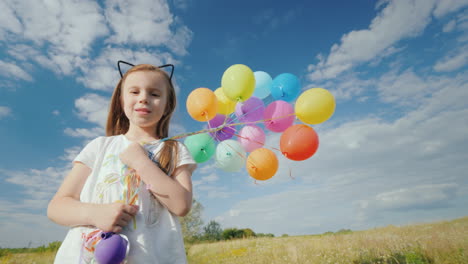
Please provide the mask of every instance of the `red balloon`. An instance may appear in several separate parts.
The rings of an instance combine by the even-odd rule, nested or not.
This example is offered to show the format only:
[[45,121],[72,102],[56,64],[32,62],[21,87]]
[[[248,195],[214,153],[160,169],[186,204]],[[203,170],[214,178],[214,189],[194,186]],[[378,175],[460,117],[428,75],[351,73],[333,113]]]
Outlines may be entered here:
[[318,136],[314,129],[306,125],[301,124],[297,124],[292,126],[285,130],[281,136],[280,141],[280,148],[282,153],[286,158],[297,161],[301,161],[310,158],[315,153],[318,148],[319,142]]

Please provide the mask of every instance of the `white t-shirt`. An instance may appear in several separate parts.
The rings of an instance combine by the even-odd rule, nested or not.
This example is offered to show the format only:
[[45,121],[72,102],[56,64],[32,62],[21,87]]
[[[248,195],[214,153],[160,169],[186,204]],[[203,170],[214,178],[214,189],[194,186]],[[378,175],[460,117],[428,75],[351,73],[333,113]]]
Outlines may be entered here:
[[[143,181],[137,182],[128,180],[136,178],[130,175],[135,172],[120,161],[119,155],[131,142],[123,135],[107,137],[99,137],[90,142],[73,161],[82,162],[92,170],[80,194],[80,201],[91,203],[112,203],[119,200],[127,204],[134,198],[134,204],[139,205],[139,211],[134,219],[121,232],[128,237],[130,249],[125,263],[131,264],[136,263],[141,264],[145,263],[170,264],[187,263],[181,228],[178,217],[174,215],[152,195]],[[99,235],[99,230],[92,227],[77,226],[70,229],[57,253],[54,264],[97,263],[94,258],[92,241]],[[187,164],[195,164],[188,150],[182,143],[178,142],[178,157],[175,168]],[[144,146],[152,160],[157,162],[158,153],[164,144],[159,141]]]

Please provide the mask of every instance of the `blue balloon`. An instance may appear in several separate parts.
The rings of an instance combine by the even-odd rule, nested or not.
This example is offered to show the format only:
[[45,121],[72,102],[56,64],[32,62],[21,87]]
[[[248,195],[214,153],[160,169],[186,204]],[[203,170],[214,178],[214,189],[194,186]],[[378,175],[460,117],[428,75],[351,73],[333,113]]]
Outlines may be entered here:
[[291,102],[295,100],[299,96],[301,88],[300,82],[298,78],[294,75],[289,73],[282,73],[273,79],[271,90],[271,94],[275,100],[282,100],[287,102]]
[[270,95],[272,80],[271,76],[267,73],[262,71],[255,71],[254,74],[256,84],[253,96],[258,97],[258,98],[263,99]]

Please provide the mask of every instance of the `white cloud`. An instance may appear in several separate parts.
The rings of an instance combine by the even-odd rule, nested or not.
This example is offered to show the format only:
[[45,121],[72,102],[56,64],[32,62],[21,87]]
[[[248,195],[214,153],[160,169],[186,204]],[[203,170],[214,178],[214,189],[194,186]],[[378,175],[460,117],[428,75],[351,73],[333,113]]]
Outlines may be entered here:
[[10,115],[11,113],[11,108],[4,106],[0,106],[0,119],[1,119]]
[[0,23],[0,32],[4,32],[3,35],[8,36],[7,41],[8,49],[15,49],[14,46],[19,45],[24,45],[23,42],[32,42],[33,47],[43,48],[47,49],[48,57],[33,58],[33,59],[60,74],[71,74],[76,66],[80,56],[87,56],[91,48],[91,44],[98,38],[108,34],[108,29],[105,23],[104,17],[98,4],[93,1],[76,1],[64,0],[62,1],[7,1],[3,3],[8,19],[9,23]]
[[[194,179],[193,184],[195,191],[197,197],[202,197],[211,199],[214,198],[227,198],[232,196],[235,192],[228,190],[227,186],[223,186],[219,184],[220,179],[217,173],[214,169],[211,169],[212,172],[207,176],[203,176],[198,180]],[[205,175],[204,174],[197,171],[197,174]]]
[[89,122],[99,125],[103,128],[105,127],[107,120],[108,110],[109,98],[104,97],[96,94],[87,94],[75,100],[75,106],[78,111],[78,116]]
[[[145,62],[157,65],[163,62],[177,64],[172,54],[154,49],[156,48],[166,48],[176,55],[186,55],[193,33],[180,19],[172,15],[165,0],[152,1],[146,0],[134,1],[130,4],[124,1],[106,1],[104,10],[95,2],[90,0],[82,1],[65,0],[57,1],[8,1],[1,2],[2,15],[0,26],[0,40],[6,43],[8,54],[21,61],[25,62],[31,60],[58,74],[69,75],[78,75],[77,79],[91,89],[112,90],[118,79],[115,65],[118,59],[132,60],[136,63],[141,63]],[[90,57],[91,48],[99,41],[106,41],[113,45],[103,49],[98,58]],[[135,53],[129,50],[119,49],[119,45],[130,44],[138,45]],[[16,77],[28,78],[28,75],[21,74],[16,70]]]
[[74,137],[94,138],[95,138],[99,136],[104,136],[105,134],[104,128],[102,127],[95,127],[90,129],[84,128],[78,128],[74,129],[70,128],[66,128],[64,131],[65,134]]
[[456,190],[460,187],[455,184],[451,183],[449,184],[429,184],[412,187],[398,189],[380,193],[376,195],[371,200],[360,201],[361,209],[366,210],[395,210],[418,209],[425,209],[435,207],[447,206],[447,202],[455,198],[457,192]]
[[409,69],[400,74],[395,72],[391,72],[387,73],[380,77],[380,80],[376,83],[380,98],[384,102],[389,103],[393,103],[401,105],[410,105],[414,106],[419,104],[424,97],[431,92],[430,87],[425,81],[415,74],[412,69]]
[[435,71],[440,72],[448,72],[453,71],[459,69],[464,66],[468,63],[468,45],[466,45],[461,47],[447,55],[443,58],[436,62],[436,63],[433,67]]
[[[64,154],[60,157],[59,158],[59,159],[67,161],[71,163],[77,156],[81,151],[84,148],[79,146],[73,146],[75,147],[71,147],[64,150]],[[86,141],[85,143],[87,143]]]
[[227,187],[225,186],[218,186],[206,184],[207,185],[198,185],[196,189],[197,197],[203,196],[209,199],[218,198],[223,199],[231,197],[236,192],[229,191]]
[[42,170],[34,169],[30,169],[22,171],[16,171],[2,170],[1,173],[6,175],[5,182],[18,185],[24,189],[23,193],[28,195],[22,196],[23,203],[20,203],[22,208],[37,210],[39,208],[46,208],[49,201],[58,188],[64,177],[67,172],[71,167],[71,165],[66,167],[49,167]]
[[[141,0],[129,2],[121,0],[107,0],[105,14],[114,33],[107,41],[118,44],[122,43],[158,46],[164,45],[177,54],[184,55],[187,53],[186,48],[192,37],[192,32],[185,26],[178,27],[166,1],[162,0],[153,1],[151,0]],[[171,27],[177,27],[172,33]]]
[[439,18],[451,12],[453,12],[463,7],[468,5],[468,1],[466,0],[445,0],[441,1],[436,1],[434,12],[433,12],[435,16]]
[[202,180],[204,182],[208,182],[210,183],[215,182],[219,180],[219,176],[217,174],[213,173],[207,176],[202,177],[201,181]]
[[33,77],[29,74],[22,68],[13,63],[5,62],[1,60],[0,61],[0,69],[3,69],[0,71],[0,75],[7,77],[9,77],[15,79],[19,79],[27,81],[32,81]]
[[172,0],[173,3],[175,7],[182,10],[186,10],[189,6],[191,4],[192,0]]
[[456,25],[456,20],[452,20],[450,21],[444,25],[443,29],[441,30],[446,33],[448,32],[452,32],[455,29]]
[[7,34],[11,32],[11,33],[18,34],[20,33],[22,29],[22,25],[20,21],[18,19],[15,14],[15,10],[11,7],[11,1],[1,1],[0,4],[0,10],[2,10],[2,16],[0,16],[0,39],[5,39],[7,38]]
[[402,39],[415,36],[421,33],[430,21],[431,17],[431,13],[435,1],[419,0],[410,1],[402,0],[385,1],[386,5],[371,22],[369,29],[359,30],[354,30],[342,36],[340,44],[334,44],[331,49],[329,56],[326,58],[321,55],[318,57],[319,61],[316,65],[310,65],[308,70],[312,72],[307,76],[312,80],[328,79],[334,78],[343,72],[350,69],[360,63],[369,61],[377,57]]
[[[311,80],[317,80],[333,78],[361,63],[375,60],[380,61],[380,58],[401,50],[394,47],[393,46],[403,39],[416,36],[421,33],[431,20],[431,13],[433,9],[436,16],[440,17],[454,11],[458,10],[467,4],[467,1],[426,1],[422,0],[406,1],[382,1],[384,7],[372,21],[369,29],[359,30],[354,30],[342,36],[341,43],[333,45],[327,58],[320,53],[316,58],[320,61],[316,64],[308,66],[309,73],[308,78]],[[452,31],[456,25],[455,20],[451,20],[444,28],[444,32]],[[465,15],[458,16],[458,24],[462,24],[463,18]]]

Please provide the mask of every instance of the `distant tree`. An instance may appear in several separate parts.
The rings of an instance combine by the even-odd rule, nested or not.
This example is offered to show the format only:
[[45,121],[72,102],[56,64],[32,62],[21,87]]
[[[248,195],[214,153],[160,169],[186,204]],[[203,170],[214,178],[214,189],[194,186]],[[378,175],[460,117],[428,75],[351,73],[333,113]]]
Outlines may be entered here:
[[200,203],[195,199],[193,199],[191,211],[186,216],[181,218],[181,226],[183,235],[185,240],[188,241],[193,241],[197,239],[200,235],[202,230],[203,222],[202,218],[201,217],[203,210],[204,209],[202,204]]
[[220,224],[217,222],[213,220],[212,219],[204,228],[204,236],[203,234],[204,239],[212,241],[217,241],[221,240],[223,231]]
[[244,235],[244,231],[236,228],[227,228],[226,230],[225,228],[222,234],[223,239],[228,240],[236,238],[242,238]]
[[347,234],[352,233],[352,230],[350,229],[341,229],[336,232],[334,233],[337,234]]
[[289,237],[289,235],[287,234],[283,234],[282,237]]
[[255,232],[251,229],[250,228],[247,228],[242,230],[243,232],[243,237],[247,237],[246,238],[250,237],[254,237],[256,236]]

